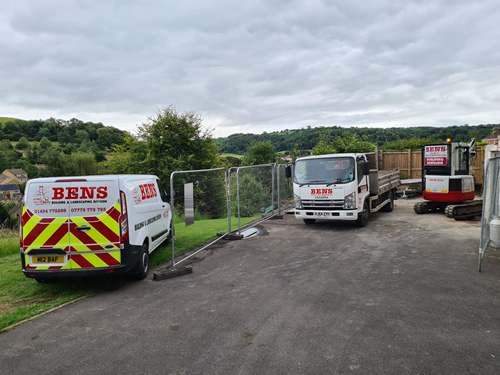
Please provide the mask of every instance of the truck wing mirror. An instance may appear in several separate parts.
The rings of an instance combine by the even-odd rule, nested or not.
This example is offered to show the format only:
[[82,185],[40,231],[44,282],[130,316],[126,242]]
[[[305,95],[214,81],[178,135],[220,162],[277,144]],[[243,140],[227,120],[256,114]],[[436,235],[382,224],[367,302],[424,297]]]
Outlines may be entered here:
[[363,162],[362,168],[364,176],[365,175],[369,175],[370,173],[370,165],[368,161],[364,162]]
[[291,167],[292,166],[288,165],[285,168],[285,174],[286,178],[291,178],[292,174]]

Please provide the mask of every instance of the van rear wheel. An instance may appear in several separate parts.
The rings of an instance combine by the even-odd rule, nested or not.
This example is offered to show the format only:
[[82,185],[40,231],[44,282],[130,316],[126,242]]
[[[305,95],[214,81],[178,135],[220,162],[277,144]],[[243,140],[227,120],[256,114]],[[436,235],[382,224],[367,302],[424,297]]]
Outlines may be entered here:
[[141,248],[141,252],[138,263],[136,267],[136,272],[134,275],[137,280],[141,280],[146,278],[149,272],[149,255],[148,246],[145,242]]

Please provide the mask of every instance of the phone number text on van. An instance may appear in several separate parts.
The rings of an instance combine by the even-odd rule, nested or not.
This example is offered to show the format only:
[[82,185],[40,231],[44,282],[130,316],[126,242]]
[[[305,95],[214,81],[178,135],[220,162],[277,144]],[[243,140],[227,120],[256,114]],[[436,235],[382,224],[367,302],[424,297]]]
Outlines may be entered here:
[[34,213],[37,214],[57,213],[66,213],[67,210],[65,209],[43,209],[39,210],[34,210]]

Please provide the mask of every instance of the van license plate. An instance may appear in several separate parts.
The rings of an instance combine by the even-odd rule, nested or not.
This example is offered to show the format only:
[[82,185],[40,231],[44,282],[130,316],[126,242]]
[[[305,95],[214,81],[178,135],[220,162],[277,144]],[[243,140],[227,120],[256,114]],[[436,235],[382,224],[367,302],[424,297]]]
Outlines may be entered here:
[[326,212],[315,212],[314,215],[315,216],[321,217],[330,216],[330,213]]
[[49,264],[57,263],[64,263],[64,255],[48,255],[44,256],[32,256],[32,263],[41,264],[51,263]]

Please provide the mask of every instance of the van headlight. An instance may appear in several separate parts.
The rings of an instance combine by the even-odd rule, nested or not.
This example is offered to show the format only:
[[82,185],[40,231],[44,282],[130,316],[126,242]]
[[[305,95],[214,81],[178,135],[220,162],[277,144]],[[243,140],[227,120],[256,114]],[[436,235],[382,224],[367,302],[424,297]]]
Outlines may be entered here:
[[300,196],[299,196],[295,194],[294,193],[295,208],[297,209],[301,209],[303,208],[302,205],[301,201]]
[[355,194],[354,192],[350,194],[344,197],[344,209],[348,210],[357,208],[356,207],[355,202]]

